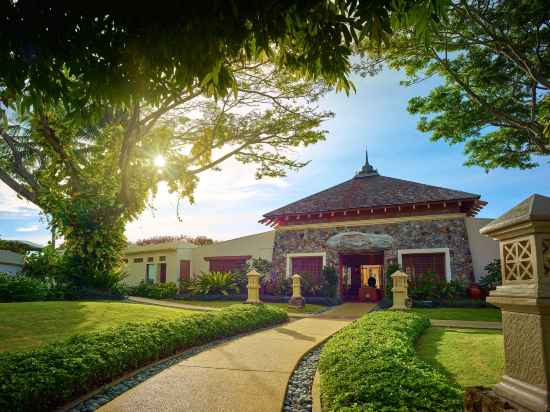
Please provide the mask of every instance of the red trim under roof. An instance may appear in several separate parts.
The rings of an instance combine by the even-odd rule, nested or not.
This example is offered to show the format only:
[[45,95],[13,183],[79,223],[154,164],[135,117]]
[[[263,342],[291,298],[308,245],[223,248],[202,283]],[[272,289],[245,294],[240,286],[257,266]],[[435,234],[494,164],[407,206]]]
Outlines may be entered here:
[[248,260],[252,258],[252,256],[250,255],[244,255],[240,256],[220,256],[204,257],[204,260],[207,261],[226,260]]

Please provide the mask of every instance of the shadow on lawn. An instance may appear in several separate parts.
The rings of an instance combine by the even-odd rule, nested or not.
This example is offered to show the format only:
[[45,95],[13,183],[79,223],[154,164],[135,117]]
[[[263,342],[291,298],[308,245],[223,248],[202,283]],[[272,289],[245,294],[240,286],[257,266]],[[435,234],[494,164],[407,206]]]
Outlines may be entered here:
[[[423,346],[421,353],[420,359],[429,364],[444,374],[450,383],[462,387],[462,385],[458,383],[457,376],[449,371],[447,367],[438,360],[438,356],[444,340],[446,332],[459,335],[467,335],[471,336],[476,335],[498,334],[500,331],[480,329],[463,329],[439,327],[430,327],[420,339],[417,343],[417,351],[420,345]],[[463,359],[464,362],[468,362],[468,359]]]

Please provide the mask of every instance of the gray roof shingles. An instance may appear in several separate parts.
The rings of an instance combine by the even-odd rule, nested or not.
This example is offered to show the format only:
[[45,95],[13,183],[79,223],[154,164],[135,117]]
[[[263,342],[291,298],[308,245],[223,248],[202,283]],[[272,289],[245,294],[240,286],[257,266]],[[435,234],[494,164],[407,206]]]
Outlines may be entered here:
[[367,208],[428,202],[474,199],[479,199],[480,195],[394,178],[377,175],[365,177],[356,177],[337,185],[277,209],[265,214],[264,217],[271,217],[291,214],[323,212],[361,208]]

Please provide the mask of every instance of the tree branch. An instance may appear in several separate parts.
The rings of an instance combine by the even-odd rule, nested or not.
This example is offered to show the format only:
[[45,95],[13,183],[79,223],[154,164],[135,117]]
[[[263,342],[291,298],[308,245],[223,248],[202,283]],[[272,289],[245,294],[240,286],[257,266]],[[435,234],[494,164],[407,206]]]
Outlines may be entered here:
[[22,197],[30,201],[31,202],[36,204],[36,194],[28,189],[23,185],[19,183],[14,179],[4,170],[0,167],[0,179],[9,187]]
[[5,142],[9,147],[13,157],[12,163],[14,170],[21,178],[25,180],[28,185],[35,191],[37,191],[39,187],[38,183],[34,177],[25,167],[23,163],[22,157],[17,149],[17,145],[13,137],[8,134],[4,129],[0,128],[0,134]]
[[41,126],[42,126],[43,136],[52,149],[56,152],[62,161],[68,168],[68,172],[74,184],[78,186],[80,185],[80,179],[79,170],[73,161],[68,154],[52,128],[49,125],[48,119],[41,112],[39,115]]

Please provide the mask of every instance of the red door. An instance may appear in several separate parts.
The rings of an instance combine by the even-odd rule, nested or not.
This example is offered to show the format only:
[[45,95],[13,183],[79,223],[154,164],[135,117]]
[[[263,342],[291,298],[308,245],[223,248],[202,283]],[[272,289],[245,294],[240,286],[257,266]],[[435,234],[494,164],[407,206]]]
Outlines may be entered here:
[[188,260],[180,260],[180,280],[189,280],[190,278],[190,261]]
[[160,280],[160,283],[165,283],[166,281],[166,263],[161,263],[160,266],[160,272],[159,276]]

